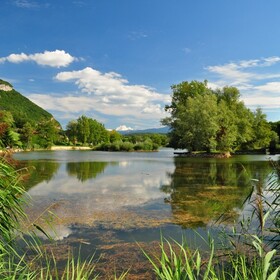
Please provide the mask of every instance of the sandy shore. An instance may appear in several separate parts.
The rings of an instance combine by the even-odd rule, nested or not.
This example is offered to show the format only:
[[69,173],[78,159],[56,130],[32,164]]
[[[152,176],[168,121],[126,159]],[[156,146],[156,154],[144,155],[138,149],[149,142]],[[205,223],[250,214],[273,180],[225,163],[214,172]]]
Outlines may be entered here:
[[58,151],[61,150],[92,150],[92,148],[91,147],[83,146],[52,146],[50,150]]

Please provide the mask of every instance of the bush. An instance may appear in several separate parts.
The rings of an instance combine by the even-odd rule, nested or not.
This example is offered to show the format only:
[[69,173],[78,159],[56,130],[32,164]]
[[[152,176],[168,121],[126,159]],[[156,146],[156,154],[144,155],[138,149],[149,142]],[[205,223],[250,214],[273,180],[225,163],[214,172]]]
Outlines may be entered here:
[[134,149],[134,145],[130,142],[122,142],[120,145],[120,150],[123,151],[127,151],[127,152],[135,150]]

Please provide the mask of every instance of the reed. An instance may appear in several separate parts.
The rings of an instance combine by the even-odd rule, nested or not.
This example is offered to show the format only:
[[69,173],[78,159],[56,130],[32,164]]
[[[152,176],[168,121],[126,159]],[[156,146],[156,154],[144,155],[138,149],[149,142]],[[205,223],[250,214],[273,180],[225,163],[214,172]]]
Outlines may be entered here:
[[[53,256],[49,256],[41,245],[39,240],[32,229],[27,233],[23,233],[20,228],[20,220],[26,218],[25,214],[22,207],[24,202],[23,197],[25,191],[21,183],[21,172],[16,171],[14,167],[4,158],[0,158],[0,279],[15,280],[54,280],[80,280],[97,279],[94,266],[93,257],[86,261],[81,261],[80,257],[75,258],[70,253],[66,265],[63,270],[58,269],[56,260]],[[29,256],[17,247],[19,243],[23,244],[33,252],[32,257]],[[46,234],[44,230],[34,223],[31,224],[36,228]],[[24,239],[24,235],[29,237]]]

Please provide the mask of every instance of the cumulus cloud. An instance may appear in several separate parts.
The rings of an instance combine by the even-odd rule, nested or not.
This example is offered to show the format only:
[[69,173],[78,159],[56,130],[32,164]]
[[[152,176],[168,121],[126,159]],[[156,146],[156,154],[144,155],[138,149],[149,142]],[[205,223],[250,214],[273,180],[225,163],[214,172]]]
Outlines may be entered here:
[[53,51],[46,51],[42,53],[29,54],[29,55],[24,53],[16,54],[10,54],[9,56],[0,58],[0,63],[8,62],[13,63],[20,63],[30,61],[32,61],[38,64],[38,65],[54,67],[66,67],[70,65],[73,61],[77,60],[76,58],[67,53],[63,50],[57,50]]
[[280,94],[280,81],[278,82],[269,82],[265,84],[257,86],[255,86],[255,88],[261,91],[263,91],[271,93],[275,93]]
[[[280,108],[280,71],[279,67],[280,57],[276,56],[250,60],[242,60],[237,62],[233,62],[221,65],[207,66],[206,70],[210,72],[212,76],[209,83],[210,87],[214,89],[218,87],[222,87],[227,85],[238,87],[242,95],[242,98],[246,105],[253,108],[260,107],[265,109],[272,108]],[[273,71],[268,67],[273,67]]]
[[146,113],[163,114],[163,105],[170,101],[170,97],[164,94],[158,93],[152,88],[142,85],[133,85],[129,84],[128,80],[123,78],[120,74],[114,72],[102,73],[99,71],[89,67],[82,70],[67,72],[60,72],[55,77],[58,81],[65,82],[74,81],[82,93],[86,93],[90,96],[94,96],[94,98],[89,97],[99,104],[99,108],[103,108],[103,112],[106,107],[113,109],[111,113],[116,115],[116,112],[133,115],[139,113]]
[[255,108],[260,107],[264,109],[268,109],[279,108],[280,110],[280,96],[276,97],[264,95],[256,95],[252,96],[244,96],[243,99],[246,105],[250,107]]
[[122,125],[118,127],[114,130],[119,131],[130,131],[134,129],[130,127],[127,127],[126,125]]
[[269,57],[260,59],[246,60],[242,60],[237,62],[233,62],[221,65],[209,66],[205,68],[211,73],[218,75],[220,78],[216,83],[220,85],[244,86],[248,87],[249,83],[255,80],[261,80],[269,78],[279,78],[280,76],[279,74],[261,74],[256,70],[259,68],[268,67],[280,62],[280,57],[276,56],[272,56],[274,57]]

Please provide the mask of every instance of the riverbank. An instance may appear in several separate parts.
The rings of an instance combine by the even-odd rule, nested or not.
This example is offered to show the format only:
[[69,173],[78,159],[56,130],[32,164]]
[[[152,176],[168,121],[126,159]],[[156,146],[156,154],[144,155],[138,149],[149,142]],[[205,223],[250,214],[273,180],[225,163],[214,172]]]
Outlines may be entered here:
[[182,152],[174,152],[174,156],[175,155],[182,157],[199,158],[230,158],[232,155],[229,153],[200,153]]
[[69,150],[92,150],[92,147],[84,146],[53,146],[49,149],[54,151]]
[[23,149],[17,148],[13,149],[13,148],[2,150],[0,150],[0,156],[5,156],[3,155],[10,154],[20,152],[40,151],[50,151],[48,150],[55,151],[59,151],[76,150],[92,150],[92,147],[84,146],[52,146],[52,147],[44,149],[45,148],[35,149]]

